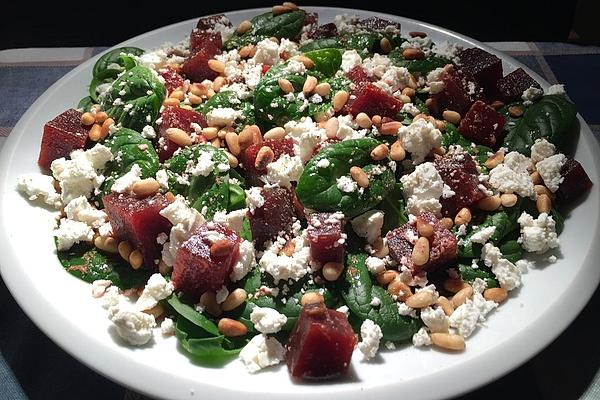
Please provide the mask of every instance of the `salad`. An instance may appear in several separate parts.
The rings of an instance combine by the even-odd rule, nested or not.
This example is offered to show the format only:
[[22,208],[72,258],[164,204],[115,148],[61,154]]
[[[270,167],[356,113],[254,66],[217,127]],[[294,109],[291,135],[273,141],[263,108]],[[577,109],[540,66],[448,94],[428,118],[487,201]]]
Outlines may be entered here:
[[554,262],[564,221],[561,211],[593,186],[582,165],[568,155],[577,129],[575,108],[560,84],[544,90],[525,70],[504,71],[500,58],[479,48],[464,48],[452,42],[433,43],[426,32],[402,32],[398,22],[340,14],[333,23],[319,24],[318,16],[287,2],[234,27],[226,15],[205,16],[181,43],[152,50],[124,46],[104,53],[94,65],[87,98],[45,124],[38,163],[44,173],[20,175],[16,187],[29,199],[59,210],[55,238],[58,259],[66,271],[88,282],[125,345],[151,345],[157,335],[176,336],[180,347],[193,360],[204,364],[240,359],[251,373],[285,361],[292,377],[300,379],[327,379],[345,374],[354,352],[361,352],[366,363],[382,348],[392,350],[405,343],[453,352],[468,351],[466,341],[522,285],[521,277],[532,265],[526,253],[542,255],[537,262]]

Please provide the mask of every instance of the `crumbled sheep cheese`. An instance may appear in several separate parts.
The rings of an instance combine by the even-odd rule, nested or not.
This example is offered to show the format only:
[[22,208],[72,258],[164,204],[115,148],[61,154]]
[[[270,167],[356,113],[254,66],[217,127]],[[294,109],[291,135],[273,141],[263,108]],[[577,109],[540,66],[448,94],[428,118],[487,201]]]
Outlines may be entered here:
[[489,243],[486,243],[481,252],[481,256],[486,266],[491,267],[493,273],[497,277],[501,287],[509,291],[521,286],[521,271],[513,263],[502,257],[500,250],[496,247]]
[[75,244],[84,241],[90,242],[93,238],[94,232],[86,223],[64,218],[61,219],[59,227],[53,231],[53,235],[57,238],[58,244],[57,246],[59,251],[64,251],[70,249]]
[[558,247],[560,242],[556,231],[554,218],[546,213],[540,213],[536,220],[526,212],[523,212],[519,218],[518,221],[521,227],[520,231],[521,235],[518,241],[521,243],[524,249],[529,252],[536,252],[538,255],[544,253],[550,249]]
[[216,108],[210,111],[206,115],[208,125],[214,127],[224,127],[233,125],[236,119],[240,118],[244,114],[240,111],[237,111],[232,108],[227,107],[225,108]]
[[178,249],[185,240],[187,240],[196,229],[205,222],[204,217],[195,209],[190,207],[183,196],[177,195],[175,200],[162,210],[160,212],[161,215],[169,220],[173,225],[169,237],[169,241],[164,244],[162,252],[162,256],[163,260],[167,266],[172,266]]
[[303,163],[305,163],[312,158],[315,146],[327,137],[324,129],[319,127],[310,117],[305,117],[297,121],[292,121],[288,122],[283,126],[286,132],[286,136],[291,138],[294,142],[294,151],[297,156],[299,156]]
[[303,164],[301,158],[297,156],[292,157],[287,154],[284,154],[275,161],[268,164],[267,167],[267,174],[266,178],[268,183],[286,188],[291,188],[291,182],[297,182],[303,171]]
[[472,298],[467,300],[467,302],[471,302],[474,307],[478,309],[479,315],[479,321],[484,322],[486,318],[487,314],[497,307],[498,307],[498,303],[490,300],[486,300],[483,296],[480,291],[474,291]]
[[470,238],[470,241],[474,243],[485,244],[494,234],[496,230],[496,226],[490,226],[485,228],[477,230]]
[[38,199],[38,198],[44,201],[44,203],[49,205],[59,210],[62,206],[61,196],[56,190],[53,183],[54,179],[50,176],[34,173],[29,174],[25,174],[18,177],[17,182],[17,190],[25,194],[31,202]]
[[401,181],[403,185],[403,193],[404,197],[407,201],[407,210],[409,214],[418,215],[424,212],[429,211],[439,216],[441,211],[441,206],[439,199],[443,196],[444,186],[444,182],[432,162],[427,162],[417,166],[411,174],[402,176]]
[[554,193],[559,189],[560,184],[564,181],[564,177],[560,173],[562,167],[566,161],[566,157],[562,154],[559,153],[546,158],[540,161],[536,164],[536,168],[543,180],[547,188]]
[[459,61],[457,55],[463,48],[463,46],[457,43],[453,42],[445,41],[441,41],[441,42],[434,44],[431,49],[431,52],[435,55],[457,62]]
[[545,91],[545,95],[566,95],[565,89],[563,84],[555,84],[553,85],[552,85]]
[[305,232],[300,237],[294,238],[295,247],[294,251],[290,257],[283,253],[279,254],[283,244],[276,242],[267,248],[259,261],[259,265],[274,278],[275,284],[282,280],[287,280],[291,279],[295,281],[299,280],[309,272],[310,268],[309,262],[310,258],[310,249]]
[[413,103],[404,103],[401,112],[404,112],[414,117],[415,116],[421,113],[421,109],[420,111]]
[[424,119],[419,119],[414,121],[408,126],[402,126],[399,130],[398,135],[398,139],[402,144],[405,150],[412,154],[412,160],[415,165],[423,162],[425,158],[430,152],[434,148],[441,146],[441,142],[442,136],[440,131],[431,123]]
[[68,219],[86,223],[88,225],[93,228],[98,228],[106,223],[108,217],[106,213],[91,206],[86,197],[82,196],[74,199],[65,207],[65,213]]
[[239,259],[233,267],[230,276],[231,281],[235,282],[240,280],[244,278],[252,267],[255,265],[255,252],[253,243],[246,240],[241,240],[239,247]]
[[405,316],[410,316],[414,318],[416,317],[416,310],[408,306],[405,303],[401,302],[403,303],[398,303],[398,311],[400,315]]
[[375,77],[381,79],[385,73],[390,67],[391,61],[388,57],[384,55],[380,55],[376,53],[371,58],[367,58],[363,61],[362,66],[365,71],[369,77]]
[[148,310],[156,306],[159,301],[163,300],[172,294],[174,290],[173,282],[167,282],[163,276],[159,273],[155,273],[150,277],[145,286],[142,293],[135,304],[135,308],[141,311]]
[[503,162],[506,166],[515,172],[520,173],[530,173],[533,169],[533,164],[531,159],[527,157],[520,153],[513,151],[505,155]]
[[336,311],[343,313],[347,315],[349,314],[349,310],[348,306],[344,305],[337,308]]
[[112,307],[117,305],[121,300],[122,296],[118,287],[116,286],[109,286],[104,292],[102,297],[102,307],[107,310]]
[[95,298],[99,298],[103,296],[108,288],[112,285],[112,281],[104,279],[100,279],[92,282],[92,296]]
[[316,164],[318,168],[327,168],[330,166],[330,162],[328,159],[324,158],[320,160]]
[[279,48],[278,47],[279,54],[286,53],[287,53],[288,57],[293,56],[298,54],[298,46],[294,41],[284,38],[283,37],[280,41]]
[[521,97],[524,102],[524,104],[530,104],[534,101],[536,100],[543,95],[543,90],[535,87],[531,86],[523,92]]
[[288,61],[287,66],[282,69],[283,74],[299,74],[297,75],[303,74],[306,72],[306,68],[304,64],[302,62],[292,59]]
[[537,139],[531,148],[531,161],[535,164],[549,157],[554,155],[556,151],[556,148],[554,144],[550,142],[543,138],[541,139]]
[[425,327],[422,327],[413,335],[412,340],[413,345],[417,347],[428,346],[432,344],[431,338],[430,337]]
[[120,337],[128,343],[132,345],[140,346],[149,342],[152,337],[152,330],[156,325],[155,319],[153,315],[136,310],[127,305],[123,301],[109,309],[109,318],[114,324]]
[[358,190],[358,186],[357,182],[352,179],[351,177],[347,176],[342,176],[338,178],[337,177],[336,183],[337,181],[337,188],[341,191],[346,193],[350,193],[354,192]]
[[274,309],[266,307],[254,307],[250,315],[250,320],[254,325],[255,329],[264,334],[272,334],[280,331],[287,321],[287,317]]
[[377,275],[382,272],[385,271],[385,261],[382,259],[377,257],[373,257],[369,256],[366,260],[366,266],[370,273],[374,275]]
[[115,193],[121,193],[123,194],[131,192],[133,185],[137,182],[141,181],[141,174],[142,172],[140,166],[137,164],[133,164],[131,168],[127,173],[115,180],[110,190]]
[[264,198],[262,195],[262,191],[260,187],[253,187],[250,189],[245,191],[246,195],[246,203],[249,210],[253,215],[255,209],[261,208],[265,202]]
[[256,63],[260,63],[268,65],[273,65],[277,63],[280,59],[279,54],[279,44],[267,38],[261,41],[256,44],[256,52],[253,59]]
[[142,132],[141,132],[143,137],[147,139],[155,139],[157,135],[153,127],[149,125],[147,125],[143,127]]
[[165,169],[161,169],[157,171],[155,178],[159,184],[162,189],[169,189],[169,178],[166,170]]
[[361,341],[357,344],[358,349],[362,352],[366,360],[374,358],[378,352],[380,341],[383,336],[381,329],[376,323],[369,319],[366,319],[362,324],[360,329]]
[[202,176],[206,177],[212,173],[215,167],[215,163],[212,159],[213,153],[206,151],[201,151],[200,155],[196,161],[192,160],[189,161],[187,166],[185,172],[193,175],[194,176]]
[[487,285],[486,281],[480,278],[475,278],[475,280],[471,283],[472,289],[473,287],[474,292],[481,293],[486,289]]
[[449,325],[450,323],[448,318],[444,312],[441,308],[435,308],[427,307],[422,309],[420,315],[422,320],[429,329],[430,332],[448,332]]
[[488,183],[495,189],[503,193],[515,193],[523,197],[535,197],[535,192],[533,182],[529,174],[516,172],[503,163],[497,166],[490,171]]
[[362,64],[362,59],[356,50],[352,49],[353,50],[347,50],[342,54],[342,58],[341,69],[346,73],[348,72],[356,66]]
[[172,336],[175,334],[175,328],[174,321],[170,318],[165,318],[161,323],[160,327],[162,335],[165,337]]
[[259,334],[252,338],[248,344],[241,350],[239,357],[250,373],[254,373],[266,367],[278,364],[285,359],[285,348],[273,337],[268,337],[264,334]]
[[408,86],[411,76],[410,72],[404,67],[397,67],[392,65],[387,69],[381,77],[380,82],[384,82],[389,88],[391,92],[395,92],[403,89]]
[[224,211],[220,211],[216,212],[212,220],[221,224],[233,230],[239,234],[241,233],[243,226],[243,222],[248,211],[247,207],[242,209],[236,210],[227,213]]
[[460,335],[466,338],[471,335],[477,326],[480,315],[478,308],[474,306],[469,298],[467,301],[454,310],[454,312],[450,315],[449,320],[450,326],[456,329]]
[[384,218],[384,212],[377,210],[370,210],[352,219],[351,224],[354,231],[360,237],[366,238],[368,243],[372,243],[381,236],[381,230],[383,226]]

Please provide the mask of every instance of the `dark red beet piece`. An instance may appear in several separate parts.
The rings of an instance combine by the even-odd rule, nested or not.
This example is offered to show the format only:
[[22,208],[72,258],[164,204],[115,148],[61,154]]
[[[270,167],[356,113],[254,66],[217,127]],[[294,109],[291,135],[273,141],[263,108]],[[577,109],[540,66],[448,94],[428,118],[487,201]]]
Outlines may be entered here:
[[228,17],[223,14],[216,14],[214,15],[200,18],[197,23],[196,27],[200,30],[213,30],[216,24],[221,24],[225,26],[230,28],[233,26],[231,22]]
[[369,84],[361,85],[353,94],[357,97],[348,102],[346,108],[350,114],[357,115],[361,112],[363,112],[370,116],[377,115],[384,117],[394,118],[402,108],[402,102],[394,97],[389,95],[375,85]]
[[161,256],[161,247],[156,240],[159,233],[169,234],[172,224],[158,213],[170,203],[161,193],[143,199],[114,193],[103,197],[103,202],[113,230],[118,239],[129,241],[135,249],[139,250],[143,253],[145,267],[152,269],[156,267]]
[[345,314],[334,310],[327,309],[323,303],[304,306],[286,344],[286,362],[291,376],[304,379],[323,379],[332,378],[343,374],[347,371],[357,340]]
[[423,266],[418,267],[414,265],[411,256],[414,245],[413,240],[418,234],[414,225],[406,224],[389,232],[386,236],[391,257],[400,264],[404,265],[413,270],[420,270],[433,271],[448,265],[457,257],[457,240],[454,234],[442,225],[436,217],[431,212],[426,212],[417,217],[418,221],[430,224],[433,228],[433,235],[429,238],[430,246],[430,250],[429,261]]
[[170,68],[166,68],[159,70],[159,74],[165,81],[165,86],[169,94],[170,93],[179,88],[183,88],[183,79],[179,73]]
[[222,50],[222,44],[223,46],[221,35],[219,32],[214,32],[206,31],[198,29],[193,29],[190,35],[190,50],[193,54],[204,50],[206,54],[220,54]]
[[[229,281],[229,276],[233,266],[239,258],[239,236],[235,231],[231,230],[220,224],[213,222],[207,222],[198,228],[189,239],[185,241],[177,251],[172,276],[173,283],[176,290],[197,299],[203,293],[207,291],[216,291]],[[212,251],[211,248],[217,240],[222,241],[225,248],[222,254]]]
[[591,188],[593,184],[582,165],[577,161],[569,157],[565,162],[560,171],[561,175],[564,179],[560,185],[557,193],[560,199],[566,203],[571,202]]
[[502,61],[496,56],[484,50],[477,48],[468,48],[461,51],[458,55],[460,62],[460,68],[471,75],[479,85],[483,87],[489,95],[493,95],[496,90],[496,82],[502,78]]
[[504,77],[499,79],[497,83],[497,88],[501,97],[505,102],[516,101],[520,101],[523,92],[532,86],[540,89],[540,85],[526,72],[521,68],[519,68]]
[[307,34],[308,38],[315,39],[327,38],[336,37],[338,33],[337,30],[337,26],[333,23],[328,23],[317,27]]
[[274,154],[274,161],[278,160],[283,154],[294,155],[293,140],[288,138],[289,139],[283,139],[267,140],[261,143],[254,144],[248,147],[241,155],[240,160],[249,184],[253,186],[261,186],[265,184],[260,178],[260,176],[267,173],[266,168],[260,170],[255,167],[255,163],[258,152],[264,145],[272,149]]
[[344,258],[345,248],[344,243],[345,239],[344,228],[344,218],[342,213],[314,213],[309,216],[308,223],[307,233],[310,246],[311,258],[323,264],[329,262],[343,262]]
[[491,107],[480,101],[476,101],[471,107],[460,123],[459,128],[459,132],[466,138],[477,144],[493,147],[501,141],[505,120],[505,118]]
[[264,201],[263,206],[255,209],[254,212],[249,214],[250,224],[252,235],[257,247],[261,247],[266,240],[273,240],[281,235],[286,235],[290,233],[296,215],[291,192],[283,188],[274,187],[270,188],[264,188],[260,191]]
[[164,145],[160,146],[159,153],[159,159],[162,162],[171,157],[173,154],[180,146],[167,139],[166,130],[170,128],[178,128],[190,133],[195,131],[191,124],[194,123],[203,127],[207,126],[204,116],[197,112],[178,107],[169,106],[165,108],[161,114],[161,119],[162,119],[159,130],[159,135],[164,138]]
[[208,45],[186,59],[181,68],[183,74],[193,82],[201,82],[206,79],[210,80],[214,80],[219,74],[211,69],[208,65],[208,61],[218,54],[220,54],[220,50],[213,45]]
[[446,109],[456,111],[463,115],[465,114],[473,102],[483,97],[483,91],[471,76],[465,72],[448,69],[441,77],[444,84],[444,89],[440,92],[432,95],[437,109],[431,111],[438,115]]
[[49,170],[52,162],[56,159],[63,157],[68,158],[71,152],[75,150],[84,148],[88,137],[89,128],[84,126],[81,122],[82,113],[74,109],[69,109],[64,112],[45,124],[43,134],[38,161],[38,165],[45,170]]
[[364,69],[359,65],[357,65],[347,72],[346,75],[353,83],[357,85],[361,85],[366,84],[371,82],[371,80]]
[[486,196],[478,187],[479,183],[479,173],[475,162],[471,156],[466,152],[448,154],[435,160],[434,164],[445,184],[449,186],[451,190],[455,192],[455,195],[448,198],[441,198],[442,212],[444,216],[454,217],[458,211],[464,207],[468,207]]

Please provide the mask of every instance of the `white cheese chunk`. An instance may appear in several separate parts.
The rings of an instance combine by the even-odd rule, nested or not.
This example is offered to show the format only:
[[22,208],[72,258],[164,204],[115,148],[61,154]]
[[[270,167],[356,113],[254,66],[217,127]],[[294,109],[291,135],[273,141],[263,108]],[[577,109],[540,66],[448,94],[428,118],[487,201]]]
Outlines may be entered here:
[[518,241],[521,243],[524,249],[529,252],[535,252],[538,254],[542,254],[550,249],[558,247],[560,242],[556,233],[555,222],[552,217],[546,213],[542,213],[535,219],[526,212],[523,212],[518,220],[521,230],[520,228],[521,235]]
[[548,157],[540,161],[536,164],[536,168],[543,180],[547,188],[554,193],[559,189],[560,184],[564,181],[564,177],[560,173],[562,167],[565,163],[567,159],[566,159],[565,155],[559,153]]
[[481,256],[486,266],[491,267],[492,271],[498,280],[501,287],[509,291],[521,286],[521,272],[519,268],[503,257],[499,249],[491,244],[487,242],[482,249]]
[[157,324],[153,315],[136,310],[129,306],[125,302],[121,302],[109,309],[109,318],[115,326],[118,334],[123,339],[129,344],[137,346],[141,346],[149,342],[152,338],[153,333],[152,330]]
[[412,160],[414,164],[419,164],[423,162],[425,158],[430,152],[434,148],[441,146],[442,133],[431,123],[424,119],[419,119],[414,121],[408,126],[402,126],[399,130],[398,135],[398,139],[402,144],[405,150],[412,154]]
[[17,178],[17,190],[25,194],[28,198],[28,200],[33,201],[40,199],[46,204],[50,205],[56,209],[60,209],[62,206],[61,196],[56,190],[53,183],[54,179],[50,176],[44,175],[37,173],[23,174]]
[[439,199],[443,196],[444,188],[444,182],[432,162],[427,162],[417,166],[411,174],[402,176],[401,181],[403,185],[403,193],[404,197],[407,201],[407,212],[417,216],[427,211],[432,212],[438,216],[441,214],[441,206]]
[[543,138],[541,139],[537,139],[531,148],[531,161],[535,164],[549,157],[554,155],[556,151],[555,145]]
[[86,223],[64,218],[60,220],[60,226],[52,232],[57,239],[58,243],[57,246],[59,251],[64,251],[70,249],[75,244],[84,241],[88,242],[92,240],[94,235],[94,231]]
[[413,335],[412,340],[413,345],[417,347],[428,346],[432,344],[431,338],[430,337],[425,327],[422,327]]
[[362,324],[360,329],[361,341],[357,346],[359,350],[363,353],[365,359],[368,360],[373,358],[376,356],[379,349],[380,341],[383,336],[381,329],[376,323],[369,319],[366,319]]
[[303,171],[303,164],[301,158],[297,156],[292,157],[287,154],[283,154],[279,159],[267,165],[267,174],[266,178],[268,183],[286,188],[291,188],[291,182],[297,182]]
[[356,234],[360,237],[366,238],[368,243],[372,243],[381,236],[381,230],[383,226],[384,218],[384,212],[377,210],[370,210],[358,216],[351,220],[352,227]]
[[239,357],[250,373],[254,373],[266,367],[278,364],[285,359],[285,349],[275,338],[267,336],[263,334],[259,334],[252,338],[248,344],[241,350]]
[[142,293],[135,304],[135,308],[141,311],[148,310],[156,306],[158,302],[165,299],[173,293],[174,287],[172,282],[167,282],[165,278],[159,273],[155,273],[150,277],[145,286]]
[[288,318],[274,309],[266,307],[254,307],[250,315],[250,319],[256,329],[261,333],[270,334],[279,332],[286,323]]

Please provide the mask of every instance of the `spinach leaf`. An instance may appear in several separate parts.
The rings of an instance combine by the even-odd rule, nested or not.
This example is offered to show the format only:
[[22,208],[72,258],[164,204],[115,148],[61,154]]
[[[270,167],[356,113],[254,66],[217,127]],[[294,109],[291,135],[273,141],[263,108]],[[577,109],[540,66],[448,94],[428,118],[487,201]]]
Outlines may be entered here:
[[516,240],[512,239],[504,242],[500,244],[499,249],[503,256],[505,258],[509,261],[514,264],[523,257],[523,250],[519,243]]
[[264,39],[272,37],[292,39],[298,35],[303,27],[306,14],[304,10],[296,10],[291,12],[278,15],[274,15],[270,12],[258,15],[251,19],[252,28],[242,34],[235,32],[228,41],[225,42],[223,46],[225,50],[230,50],[242,47],[249,44],[255,44]]
[[321,49],[307,52],[304,55],[314,61],[315,65],[315,70],[319,72],[328,77],[335,75],[341,65],[342,61],[342,56],[341,52],[337,49],[333,48],[329,48],[325,49]]
[[108,115],[113,118],[124,127],[140,131],[147,125],[151,125],[156,120],[161,106],[166,94],[165,86],[155,77],[155,72],[145,67],[139,65],[132,68],[115,80],[112,84],[111,88],[102,96],[101,105]]
[[398,49],[391,51],[388,56],[394,66],[407,68],[412,73],[418,72],[424,74],[425,74],[437,68],[443,67],[447,64],[452,64],[452,62],[446,58],[433,55],[430,55],[422,59],[416,59],[406,60],[402,55],[402,51]]
[[198,330],[196,326],[186,319],[178,318],[175,325],[175,333],[182,347],[192,359],[196,360],[202,363],[221,363],[232,357],[238,355],[246,341],[242,342],[243,344],[239,346],[235,346],[232,342],[223,335],[213,336],[197,336]]
[[144,50],[134,47],[121,47],[108,52],[101,56],[95,64],[92,71],[92,80],[89,87],[89,95],[93,102],[98,102],[98,86],[111,83],[116,79],[119,74],[134,67],[137,64],[132,57],[139,56],[144,53]]
[[485,281],[488,288],[492,288],[500,286],[498,281],[495,276],[488,267],[487,267],[481,263],[475,268],[471,265],[461,264],[460,263],[458,267],[460,276],[461,276],[462,280],[470,284],[477,278],[479,278]]
[[149,271],[141,269],[135,270],[117,254],[111,254],[100,251],[89,243],[80,243],[75,245],[70,249],[66,251],[57,251],[58,259],[67,272],[87,282],[91,283],[96,280],[103,279],[111,280],[113,284],[123,290],[143,286],[147,281],[150,275]]
[[178,315],[184,318],[204,331],[208,334],[215,336],[221,335],[216,324],[201,313],[197,311],[191,306],[181,301],[178,296],[174,293],[166,299],[166,301]]
[[237,111],[241,111],[242,113],[243,124],[238,124],[240,129],[245,125],[252,125],[255,123],[254,116],[254,108],[251,101],[240,100],[234,92],[230,90],[224,90],[217,93],[207,101],[201,104],[198,108],[201,113],[205,116],[209,112],[217,108],[231,108]]
[[477,145],[473,146],[473,143],[460,134],[456,126],[450,123],[446,123],[445,131],[442,134],[442,145],[447,148],[452,145],[459,145],[473,157],[482,168],[488,157],[488,153],[494,151],[490,148],[483,145]]
[[528,107],[520,118],[509,118],[505,126],[506,136],[502,145],[512,151],[516,151],[529,156],[531,147],[536,139],[544,138],[555,145],[560,149],[564,149],[567,144],[568,134],[576,119],[576,109],[574,104],[569,101],[563,95],[545,95],[540,100]]
[[[396,341],[407,341],[417,332],[421,325],[420,320],[400,315],[396,303],[384,288],[374,283],[365,263],[368,256],[363,253],[359,254],[351,254],[347,255],[345,279],[347,286],[342,292],[342,296],[352,313],[362,320],[370,319],[380,326],[385,340]],[[370,304],[375,296],[381,300],[380,306],[375,307]]]
[[83,112],[89,112],[94,102],[90,96],[89,96],[82,98],[79,102],[76,108],[80,110]]
[[[374,161],[370,158],[370,152],[380,143],[376,140],[368,137],[363,139],[354,139],[342,141],[329,146],[322,150],[308,162],[298,182],[296,192],[300,201],[305,207],[319,211],[341,211],[349,218],[356,216],[372,208],[383,200],[394,187],[395,183],[394,172],[389,168],[381,165],[373,165]],[[349,192],[344,192],[337,187],[337,179],[343,176],[349,176],[350,166],[361,166],[370,178],[369,187]],[[329,160],[329,165],[324,168],[316,165],[323,159]],[[374,171],[381,172],[375,175]]]
[[394,187],[377,207],[384,212],[384,221],[382,229],[382,236],[389,231],[394,229],[408,222],[407,213],[405,209],[405,201],[403,195],[401,183],[396,183]]
[[323,38],[315,39],[306,43],[299,47],[299,50],[303,52],[310,52],[316,50],[322,49],[343,48],[343,46],[339,39],[340,38],[331,37],[333,38]]
[[228,196],[229,194],[227,209],[228,212],[244,208],[246,205],[246,198],[244,189],[240,186],[236,184],[229,182],[229,191]]

